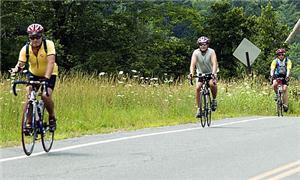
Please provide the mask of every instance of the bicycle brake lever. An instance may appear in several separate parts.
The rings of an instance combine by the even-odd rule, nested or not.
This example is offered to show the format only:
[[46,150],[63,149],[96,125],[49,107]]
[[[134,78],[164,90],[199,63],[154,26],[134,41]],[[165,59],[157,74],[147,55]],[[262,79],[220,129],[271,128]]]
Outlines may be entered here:
[[190,83],[193,87],[193,81],[194,80],[190,79]]
[[14,95],[17,96],[16,89],[16,83],[13,83],[12,90]]

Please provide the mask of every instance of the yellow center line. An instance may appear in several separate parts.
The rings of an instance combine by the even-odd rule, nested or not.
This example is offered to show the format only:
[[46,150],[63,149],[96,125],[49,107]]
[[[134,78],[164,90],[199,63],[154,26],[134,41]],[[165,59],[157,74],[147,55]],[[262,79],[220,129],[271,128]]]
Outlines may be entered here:
[[[266,172],[257,176],[249,178],[248,180],[259,180],[276,174],[280,173],[282,174],[277,175],[278,179],[289,176],[298,172],[300,172],[300,167],[296,167],[300,165],[300,160],[297,161],[293,162],[282,166]],[[285,171],[287,172],[282,172]],[[273,177],[272,178],[273,180]]]
[[296,168],[295,168],[280,174],[276,176],[273,176],[272,179],[275,180],[279,180],[292,175],[297,173],[300,172],[300,166]]

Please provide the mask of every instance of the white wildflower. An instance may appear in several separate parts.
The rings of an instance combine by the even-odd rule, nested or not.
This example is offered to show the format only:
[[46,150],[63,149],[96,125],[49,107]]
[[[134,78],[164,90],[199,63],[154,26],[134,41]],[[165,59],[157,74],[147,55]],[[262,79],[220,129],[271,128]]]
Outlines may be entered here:
[[99,76],[103,76],[107,73],[104,72],[101,72],[100,71]]

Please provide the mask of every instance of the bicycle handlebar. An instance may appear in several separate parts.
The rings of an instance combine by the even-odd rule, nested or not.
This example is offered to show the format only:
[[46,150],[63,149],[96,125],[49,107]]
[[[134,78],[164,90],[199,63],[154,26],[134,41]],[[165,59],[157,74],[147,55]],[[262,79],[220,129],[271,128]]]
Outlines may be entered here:
[[192,78],[190,78],[190,84],[193,85],[193,78],[203,78],[204,77],[205,78],[212,77],[212,73],[203,73],[201,74],[192,76]]
[[19,80],[15,80],[14,82],[13,80],[12,90],[14,95],[17,96],[16,87],[17,84],[21,84],[32,85],[43,85],[46,92],[46,96],[49,96],[48,89],[48,84],[44,81],[29,81]]

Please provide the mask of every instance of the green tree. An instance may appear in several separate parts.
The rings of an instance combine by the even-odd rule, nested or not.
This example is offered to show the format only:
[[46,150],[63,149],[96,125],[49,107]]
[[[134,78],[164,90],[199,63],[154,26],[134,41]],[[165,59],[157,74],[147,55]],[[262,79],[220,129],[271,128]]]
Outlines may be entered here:
[[284,42],[286,38],[288,35],[288,27],[286,24],[282,24],[279,19],[278,15],[271,5],[270,2],[267,6],[262,8],[262,10],[261,15],[257,18],[256,22],[255,27],[257,33],[251,38],[255,43],[262,51],[260,55],[254,64],[254,67],[258,74],[261,74],[266,76],[266,78],[269,74],[269,68],[273,58],[274,58],[275,53],[276,49],[283,47]]
[[205,34],[211,38],[211,47],[215,49],[216,51],[220,68],[221,74],[224,77],[232,77],[238,75],[237,72],[242,66],[237,59],[232,56],[233,52],[244,37],[248,37],[252,35],[254,30],[252,27],[254,23],[253,19],[247,17],[244,13],[243,8],[239,8],[233,7],[229,1],[221,1],[213,4],[210,10],[210,14],[207,18],[205,28],[207,30]]

